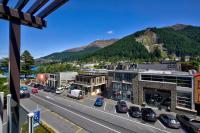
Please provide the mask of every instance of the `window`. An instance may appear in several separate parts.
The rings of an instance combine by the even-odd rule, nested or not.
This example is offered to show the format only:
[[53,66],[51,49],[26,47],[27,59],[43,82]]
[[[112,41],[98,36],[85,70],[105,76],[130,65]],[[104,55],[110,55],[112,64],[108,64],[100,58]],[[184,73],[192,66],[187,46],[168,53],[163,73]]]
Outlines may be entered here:
[[163,81],[163,76],[152,76],[152,81]]
[[177,77],[177,84],[178,86],[187,87],[192,87],[192,79],[189,77]]
[[191,97],[191,93],[179,92],[177,92],[177,106],[191,109],[191,101],[192,101]]
[[176,83],[176,77],[170,76],[164,76],[164,82],[169,82]]
[[141,75],[141,79],[144,80],[151,80],[151,75]]

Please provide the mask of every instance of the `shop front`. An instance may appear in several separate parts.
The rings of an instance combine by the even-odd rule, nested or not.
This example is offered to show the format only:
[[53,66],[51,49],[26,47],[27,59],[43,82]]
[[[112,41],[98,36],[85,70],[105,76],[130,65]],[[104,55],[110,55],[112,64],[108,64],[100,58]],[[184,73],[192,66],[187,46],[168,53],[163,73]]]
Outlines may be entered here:
[[117,100],[123,100],[131,102],[133,102],[133,91],[132,84],[121,83],[113,82],[112,87],[112,99]]

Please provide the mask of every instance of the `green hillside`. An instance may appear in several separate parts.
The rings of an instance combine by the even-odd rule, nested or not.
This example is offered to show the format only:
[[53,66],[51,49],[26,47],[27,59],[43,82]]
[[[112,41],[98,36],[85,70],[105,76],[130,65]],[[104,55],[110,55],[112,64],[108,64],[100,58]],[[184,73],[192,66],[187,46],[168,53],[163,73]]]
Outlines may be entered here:
[[95,52],[99,49],[101,48],[97,47],[89,47],[87,48],[86,48],[83,50],[76,52],[65,51],[63,52],[58,53],[54,53],[44,57],[42,57],[43,59],[54,60],[61,60],[66,61],[79,60],[79,59],[84,57]]
[[118,41],[111,45],[99,50],[93,54],[87,57],[87,59],[100,60],[124,59],[130,59],[128,60],[139,59],[150,59],[151,57],[151,56],[143,45],[135,41],[135,39],[133,35],[130,35]]
[[138,31],[119,40],[112,40],[96,41],[86,46],[73,49],[64,51],[59,53],[54,53],[50,55],[43,57],[42,59],[69,61],[79,60],[86,61],[112,60],[116,61],[125,60],[146,60],[148,61],[163,58],[171,57],[175,55],[178,57],[187,56],[191,56],[195,57],[200,56],[200,27],[180,24],[162,28],[148,28],[144,30]]
[[[168,55],[170,55],[174,54],[179,57],[184,56],[200,56],[200,27],[188,26],[183,25],[185,26],[181,29],[174,29],[173,27],[157,28],[149,28],[145,30],[139,31],[131,35],[125,37],[121,39],[113,44],[109,46],[99,50],[85,58],[85,60],[91,59],[102,60],[108,60],[114,58],[116,58],[120,60],[123,59],[127,59],[131,60],[138,59],[153,59],[161,57],[162,50],[166,49]],[[151,45],[155,45],[154,51],[148,52],[145,46],[148,44],[142,44],[142,42],[139,42],[134,39],[141,36],[150,35],[146,33],[148,32],[155,33],[156,37],[156,43]],[[151,36],[147,38],[151,39]],[[160,47],[163,47],[163,49],[160,49]],[[154,39],[155,41],[155,38],[152,38],[152,40]]]

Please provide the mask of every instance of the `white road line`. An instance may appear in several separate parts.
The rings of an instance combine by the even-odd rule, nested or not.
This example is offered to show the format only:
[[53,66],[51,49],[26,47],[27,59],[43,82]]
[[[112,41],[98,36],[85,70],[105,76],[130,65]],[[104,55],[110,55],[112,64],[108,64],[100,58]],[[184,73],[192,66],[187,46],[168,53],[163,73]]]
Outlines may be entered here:
[[127,111],[127,116],[130,117],[128,112]]
[[2,124],[4,125],[2,126],[4,126],[8,123],[6,122]]
[[160,125],[163,125],[161,126],[165,129],[167,128],[159,121],[161,120],[157,120]]
[[111,128],[99,123],[92,120],[88,118],[86,118],[86,117],[76,113],[65,108],[50,102],[37,96],[34,97],[38,97],[36,98],[40,99],[47,102],[48,103],[60,108],[66,111],[78,116],[91,122],[103,127],[108,129],[114,132],[119,133],[120,133],[120,132],[116,130]]
[[[88,108],[101,112],[107,114],[112,115],[112,116],[120,118],[125,120],[130,121],[134,123],[135,123],[148,127],[159,130],[160,131],[167,133],[171,133],[169,131],[163,130],[150,125],[141,123],[141,122],[131,120],[127,118],[120,116],[107,112],[94,108],[80,103],[72,101],[73,100],[65,99],[68,101],[72,102],[72,103],[87,107]],[[63,97],[59,97],[57,98],[61,98]],[[116,110],[115,108],[115,112],[116,114]]]
[[104,111],[105,111],[107,103],[105,101],[104,107]]

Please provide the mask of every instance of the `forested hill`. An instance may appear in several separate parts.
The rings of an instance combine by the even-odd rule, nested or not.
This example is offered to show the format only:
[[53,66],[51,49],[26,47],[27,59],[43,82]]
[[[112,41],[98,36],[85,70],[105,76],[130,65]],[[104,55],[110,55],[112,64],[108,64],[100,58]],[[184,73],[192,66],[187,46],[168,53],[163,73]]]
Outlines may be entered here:
[[155,28],[157,27],[149,28],[136,32],[130,35],[126,36],[119,40],[114,39],[108,40],[99,40],[95,41],[90,44],[85,46],[67,50],[59,53],[54,53],[50,55],[40,58],[43,59],[60,60],[65,61],[69,61],[80,60],[85,61],[108,60],[117,60],[115,61],[124,60],[148,60],[173,57],[175,56],[179,57],[186,56],[200,56],[200,27],[188,25],[179,24],[175,25],[161,28]]
[[68,61],[78,60],[85,57],[86,56],[91,54],[95,52],[100,49],[110,45],[117,41],[117,39],[111,39],[109,40],[97,40],[87,45],[80,47],[70,49],[62,51],[63,52],[59,52],[53,53],[44,57],[41,57],[40,60],[55,60],[59,61],[63,60]]
[[123,60],[130,59],[132,60],[137,59],[152,59],[156,58],[167,57],[170,55],[175,55],[179,57],[184,56],[200,56],[200,27],[185,25],[180,24],[176,25],[162,28],[148,28],[146,29],[127,36],[119,40],[111,45],[101,49],[83,59],[84,60],[99,60],[106,59],[104,60],[115,59],[125,59]]

